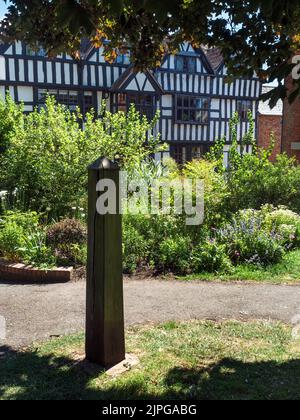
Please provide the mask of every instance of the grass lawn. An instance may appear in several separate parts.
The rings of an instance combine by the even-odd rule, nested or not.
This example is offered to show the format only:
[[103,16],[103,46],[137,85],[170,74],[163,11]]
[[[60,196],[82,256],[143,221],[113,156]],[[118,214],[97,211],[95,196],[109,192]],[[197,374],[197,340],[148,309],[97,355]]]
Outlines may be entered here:
[[127,350],[140,358],[141,364],[118,378],[111,378],[101,372],[97,367],[75,362],[83,352],[83,335],[71,336],[53,340],[25,352],[12,355],[0,361],[0,399],[183,399],[300,399],[300,340],[292,338],[291,327],[278,323],[256,322],[243,323],[237,322],[227,322],[220,324],[212,322],[196,322],[170,323],[158,326],[149,326],[130,329],[127,333]]
[[177,278],[184,280],[196,280],[215,281],[219,280],[224,281],[243,281],[266,282],[276,284],[300,284],[300,249],[287,254],[282,262],[278,264],[264,268],[261,268],[249,265],[243,265],[235,267],[231,273],[227,274],[218,273],[218,274],[207,273],[195,274],[188,276]]

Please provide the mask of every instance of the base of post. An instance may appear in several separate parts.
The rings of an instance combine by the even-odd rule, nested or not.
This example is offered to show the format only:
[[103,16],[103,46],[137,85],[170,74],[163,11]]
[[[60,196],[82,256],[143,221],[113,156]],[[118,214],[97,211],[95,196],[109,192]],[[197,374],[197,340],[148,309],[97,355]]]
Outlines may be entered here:
[[77,354],[76,356],[71,358],[74,360],[74,366],[80,367],[88,373],[91,374],[95,374],[95,372],[104,373],[111,377],[117,377],[129,371],[140,363],[139,358],[132,354],[126,354],[126,359],[116,365],[109,368],[105,368],[91,362],[86,359],[83,354]]
[[136,366],[140,363],[139,359],[135,356],[131,354],[126,354],[126,356],[125,360],[113,367],[105,370],[105,372],[108,376],[115,377],[119,376],[126,372],[130,370],[135,366]]

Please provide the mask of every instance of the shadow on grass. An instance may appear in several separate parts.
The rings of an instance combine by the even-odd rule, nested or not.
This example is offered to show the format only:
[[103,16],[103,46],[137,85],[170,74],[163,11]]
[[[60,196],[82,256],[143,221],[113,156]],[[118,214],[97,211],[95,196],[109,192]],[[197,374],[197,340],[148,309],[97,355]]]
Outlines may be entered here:
[[[73,400],[77,399],[90,400],[121,400],[190,399],[218,400],[229,399],[239,400],[244,399],[300,399],[300,360],[294,360],[280,364],[275,362],[263,362],[245,363],[232,359],[225,359],[204,369],[189,369],[176,367],[167,372],[156,391],[149,391],[149,377],[140,369],[124,375],[121,379],[112,381],[106,378],[99,367],[82,362],[76,362],[69,358],[52,355],[40,355],[33,351],[19,353],[9,348],[1,349],[6,351],[6,356],[0,360],[0,399],[57,400]],[[153,379],[157,372],[153,372]]]

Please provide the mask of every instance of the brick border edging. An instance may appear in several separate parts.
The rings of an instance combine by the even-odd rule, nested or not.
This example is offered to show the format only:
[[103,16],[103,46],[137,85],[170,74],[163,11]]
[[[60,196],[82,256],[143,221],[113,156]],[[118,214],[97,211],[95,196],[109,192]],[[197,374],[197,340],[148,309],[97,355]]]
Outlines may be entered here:
[[57,268],[49,270],[44,270],[38,269],[29,265],[18,263],[10,263],[4,260],[0,260],[0,281],[12,281],[38,283],[64,282],[68,282],[72,281],[74,271],[73,267],[63,268]]

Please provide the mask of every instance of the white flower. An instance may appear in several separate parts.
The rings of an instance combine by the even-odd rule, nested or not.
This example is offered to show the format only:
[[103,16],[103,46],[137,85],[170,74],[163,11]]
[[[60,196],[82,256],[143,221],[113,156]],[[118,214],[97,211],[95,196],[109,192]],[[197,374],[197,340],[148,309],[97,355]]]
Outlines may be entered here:
[[2,198],[6,197],[6,196],[8,192],[6,191],[0,191],[0,198]]

